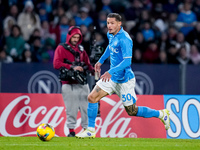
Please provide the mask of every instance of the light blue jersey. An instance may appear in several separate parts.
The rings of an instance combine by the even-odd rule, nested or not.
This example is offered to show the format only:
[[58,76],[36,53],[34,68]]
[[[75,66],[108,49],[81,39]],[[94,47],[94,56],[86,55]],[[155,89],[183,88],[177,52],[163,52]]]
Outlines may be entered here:
[[111,80],[117,83],[124,83],[133,78],[134,78],[134,74],[131,68],[132,50],[133,44],[132,40],[127,32],[123,30],[122,26],[121,29],[116,35],[115,35],[107,33],[107,36],[109,40],[109,44],[106,49],[99,61],[102,64],[110,55],[110,70],[107,71],[112,75]]

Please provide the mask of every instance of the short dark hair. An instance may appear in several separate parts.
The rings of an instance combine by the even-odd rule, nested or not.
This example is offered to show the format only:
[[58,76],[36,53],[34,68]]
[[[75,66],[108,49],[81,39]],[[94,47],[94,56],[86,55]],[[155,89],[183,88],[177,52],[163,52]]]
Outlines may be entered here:
[[117,20],[115,21],[120,21],[121,22],[122,21],[122,17],[117,13],[109,13],[107,17],[108,18],[115,18]]

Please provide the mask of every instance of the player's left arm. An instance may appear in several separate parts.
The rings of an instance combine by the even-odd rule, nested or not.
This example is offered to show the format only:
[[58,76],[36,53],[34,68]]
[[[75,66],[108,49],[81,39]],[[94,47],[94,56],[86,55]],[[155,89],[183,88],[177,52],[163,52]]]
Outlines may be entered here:
[[112,68],[106,72],[101,76],[103,82],[104,80],[106,83],[107,79],[109,81],[111,77],[114,73],[124,69],[129,66],[131,65],[132,59],[132,41],[130,40],[120,40],[120,43],[122,51],[123,58],[122,62],[118,64],[118,65]]
[[131,58],[124,58],[124,60],[119,64],[106,72],[101,76],[102,81],[106,81],[105,82],[110,80],[110,79],[114,72],[117,72],[124,69],[125,68],[131,65]]
[[109,70],[108,69],[108,73],[112,76],[114,72],[118,72],[118,71],[122,70],[131,65],[132,61],[132,46],[133,48],[132,40],[131,40],[126,37],[127,38],[120,39],[120,44],[122,52],[122,56],[123,58],[122,62],[118,64],[118,65],[114,67]]
[[122,62],[116,66],[109,70],[108,69],[108,73],[112,76],[114,72],[118,72],[118,71],[122,70],[131,65],[131,62],[132,58],[124,58]]

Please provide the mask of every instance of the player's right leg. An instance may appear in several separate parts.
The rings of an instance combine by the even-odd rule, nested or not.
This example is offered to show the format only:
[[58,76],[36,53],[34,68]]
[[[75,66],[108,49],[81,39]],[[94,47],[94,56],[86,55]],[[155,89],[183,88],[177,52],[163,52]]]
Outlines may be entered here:
[[84,131],[82,133],[76,134],[76,137],[79,138],[95,138],[96,134],[95,129],[95,120],[97,116],[98,108],[98,101],[103,97],[109,94],[103,90],[97,85],[96,85],[92,91],[88,96],[88,100],[89,102],[87,111],[88,117],[88,128]]

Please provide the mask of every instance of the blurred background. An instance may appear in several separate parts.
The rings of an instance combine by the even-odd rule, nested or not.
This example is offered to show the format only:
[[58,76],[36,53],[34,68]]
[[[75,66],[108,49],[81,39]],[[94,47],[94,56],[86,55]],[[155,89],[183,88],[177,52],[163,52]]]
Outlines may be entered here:
[[[43,70],[47,70],[54,73],[54,77],[59,74],[52,67],[52,63],[56,46],[60,43],[65,42],[67,33],[70,26],[80,26],[83,34],[83,42],[82,44],[90,57],[93,64],[98,60],[93,58],[98,58],[104,51],[108,43],[107,36],[106,18],[108,13],[115,12],[120,14],[123,18],[123,27],[130,35],[133,41],[133,69],[136,73],[137,84],[136,88],[137,94],[200,94],[198,81],[200,72],[200,0],[164,0],[159,2],[155,0],[72,0],[6,0],[0,0],[0,92],[29,92],[54,93],[61,92],[48,89],[56,86],[50,77],[45,79],[37,79],[36,81],[44,80],[40,82],[35,83],[35,87],[39,90],[31,91],[30,79],[39,71]],[[94,27],[96,27],[95,36],[95,40],[96,48],[91,48],[94,40],[93,36],[94,32]],[[103,69],[104,72],[109,66],[109,61],[107,61]],[[94,84],[92,78],[90,85]]]

